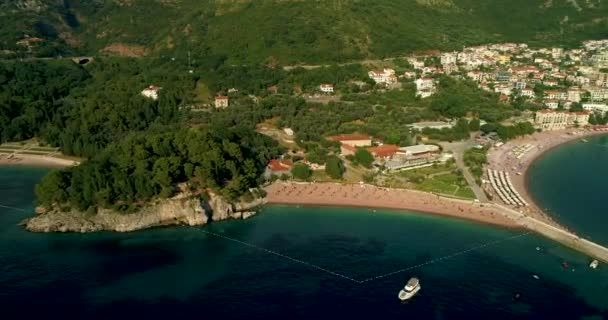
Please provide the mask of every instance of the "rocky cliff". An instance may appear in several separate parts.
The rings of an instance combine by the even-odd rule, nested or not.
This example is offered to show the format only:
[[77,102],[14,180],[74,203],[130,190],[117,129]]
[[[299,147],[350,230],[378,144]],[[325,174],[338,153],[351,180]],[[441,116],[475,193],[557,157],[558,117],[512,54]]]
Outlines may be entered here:
[[201,200],[199,196],[185,195],[181,194],[170,199],[159,200],[146,206],[134,213],[121,213],[106,209],[99,209],[95,215],[76,211],[63,212],[52,210],[21,222],[26,229],[33,232],[88,232],[105,231],[126,232],[161,226],[174,225],[203,225],[213,221],[219,221],[229,219],[246,219],[255,214],[251,209],[264,204],[267,201],[263,198],[248,202],[229,203],[219,196],[213,194],[209,194],[208,200]]

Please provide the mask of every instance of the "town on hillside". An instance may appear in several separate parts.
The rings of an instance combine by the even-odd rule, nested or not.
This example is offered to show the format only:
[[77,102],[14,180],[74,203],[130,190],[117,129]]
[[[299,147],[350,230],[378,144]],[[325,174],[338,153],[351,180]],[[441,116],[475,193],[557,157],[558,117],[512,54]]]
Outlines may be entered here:
[[[269,161],[265,177],[269,180],[288,179],[323,181],[339,178],[355,182],[368,182],[390,187],[407,187],[465,198],[476,198],[469,180],[482,181],[481,163],[485,159],[483,155],[490,147],[499,147],[508,139],[535,132],[605,125],[608,119],[608,40],[585,41],[581,48],[531,48],[521,43],[488,44],[464,48],[460,51],[444,52],[433,50],[412,54],[408,56],[361,63],[365,73],[357,77],[356,66],[345,64],[331,68],[327,66],[285,67],[286,71],[306,79],[305,74],[314,74],[315,70],[323,70],[322,80],[312,85],[298,85],[296,81],[270,83],[262,94],[254,94],[237,86],[225,87],[213,94],[204,106],[211,112],[219,112],[242,105],[243,100],[258,105],[265,99],[275,97],[303,98],[313,113],[319,110],[312,105],[326,105],[332,108],[347,108],[363,103],[375,113],[388,112],[385,103],[391,103],[398,108],[400,104],[409,104],[403,110],[418,112],[415,122],[381,118],[399,131],[390,138],[392,130],[332,130],[332,135],[321,129],[314,134],[324,134],[318,144],[310,144],[311,139],[303,139],[302,126],[291,127],[300,119],[268,121],[258,125],[257,130],[278,140],[288,151],[282,157]],[[476,88],[472,95],[486,95],[497,102],[494,112],[502,116],[487,119],[483,114],[467,112],[465,116],[450,117],[441,112],[428,112],[419,110],[433,108],[433,99],[442,94],[450,96],[445,104],[450,105],[449,99],[461,95],[458,91],[445,94],[441,82],[447,79],[470,83]],[[163,93],[161,86],[152,83],[140,93],[148,99],[157,100]],[[466,165],[473,172],[473,177],[466,181],[461,158],[469,159]],[[362,119],[357,119],[350,127],[361,127]],[[452,141],[465,140],[464,147]],[[496,127],[496,123],[505,124],[503,129]],[[507,106],[516,112],[505,111]]]

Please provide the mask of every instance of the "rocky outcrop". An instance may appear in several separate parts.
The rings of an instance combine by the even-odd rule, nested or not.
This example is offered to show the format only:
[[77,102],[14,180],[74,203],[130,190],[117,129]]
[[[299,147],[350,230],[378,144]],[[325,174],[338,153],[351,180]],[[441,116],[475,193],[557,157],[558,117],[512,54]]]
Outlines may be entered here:
[[262,198],[256,199],[250,202],[227,203],[223,198],[210,193],[208,202],[209,206],[208,210],[212,213],[210,217],[212,221],[218,221],[230,219],[246,219],[254,215],[256,213],[251,210],[266,203],[266,199]]
[[55,210],[50,210],[22,222],[26,229],[33,232],[79,232],[83,233],[101,231],[127,232],[161,226],[174,225],[188,225],[193,226],[206,224],[211,221],[218,221],[230,219],[246,219],[256,214],[252,209],[265,203],[265,199],[257,199],[251,202],[229,203],[219,196],[214,194],[209,194],[208,200],[202,201],[199,196],[186,195],[182,194],[170,199],[159,200],[146,206],[134,213],[122,213],[107,209],[99,209],[95,215],[76,211],[63,212]]

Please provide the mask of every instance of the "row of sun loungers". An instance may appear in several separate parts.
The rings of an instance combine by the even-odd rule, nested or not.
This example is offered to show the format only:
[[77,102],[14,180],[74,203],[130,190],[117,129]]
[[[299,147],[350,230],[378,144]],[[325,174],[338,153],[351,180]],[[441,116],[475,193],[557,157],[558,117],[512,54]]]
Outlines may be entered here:
[[534,146],[530,144],[526,144],[524,145],[523,145],[513,148],[512,152],[516,157],[518,159],[522,158],[527,152],[534,148]]
[[528,206],[528,204],[521,196],[513,186],[509,177],[506,172],[488,169],[488,176],[491,184],[493,188],[503,202],[509,205],[513,205],[519,207]]

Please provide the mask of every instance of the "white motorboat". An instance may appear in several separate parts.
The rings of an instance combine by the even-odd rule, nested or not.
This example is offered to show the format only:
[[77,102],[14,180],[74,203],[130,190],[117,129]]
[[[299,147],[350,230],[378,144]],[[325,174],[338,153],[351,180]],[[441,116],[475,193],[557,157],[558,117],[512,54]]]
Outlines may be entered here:
[[414,278],[409,279],[407,283],[404,288],[400,291],[398,296],[400,300],[405,301],[411,299],[421,288],[420,283],[418,278],[412,277]]
[[599,266],[599,262],[598,260],[594,260],[590,263],[589,267],[593,269],[595,269]]

